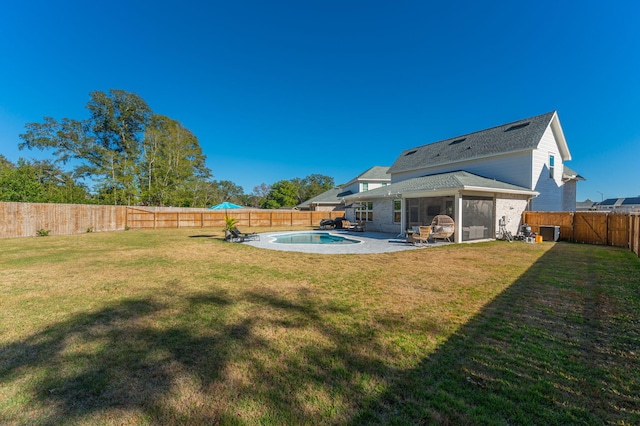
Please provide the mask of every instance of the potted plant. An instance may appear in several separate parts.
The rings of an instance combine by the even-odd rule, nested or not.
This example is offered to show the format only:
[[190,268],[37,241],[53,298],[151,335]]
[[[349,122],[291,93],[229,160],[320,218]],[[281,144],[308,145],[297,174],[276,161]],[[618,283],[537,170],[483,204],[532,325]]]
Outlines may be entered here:
[[236,218],[225,215],[225,229],[224,227],[225,235],[225,240],[230,240],[232,235],[231,232],[236,226],[237,220]]

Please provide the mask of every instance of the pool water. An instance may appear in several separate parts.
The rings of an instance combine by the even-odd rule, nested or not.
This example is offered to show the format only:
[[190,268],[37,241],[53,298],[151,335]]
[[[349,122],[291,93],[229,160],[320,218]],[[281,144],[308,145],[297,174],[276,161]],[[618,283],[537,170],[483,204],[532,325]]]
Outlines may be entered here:
[[284,244],[355,244],[360,243],[360,241],[351,239],[345,237],[319,232],[300,232],[302,233],[289,234],[277,236],[273,243]]

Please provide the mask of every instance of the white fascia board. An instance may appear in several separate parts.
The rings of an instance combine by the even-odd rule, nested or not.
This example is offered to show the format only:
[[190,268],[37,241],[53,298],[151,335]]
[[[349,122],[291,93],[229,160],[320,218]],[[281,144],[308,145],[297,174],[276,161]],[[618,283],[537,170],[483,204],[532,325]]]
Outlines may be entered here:
[[354,194],[345,197],[345,201],[366,200],[400,198],[424,198],[440,196],[449,196],[458,194],[464,191],[469,191],[485,193],[500,193],[520,195],[524,195],[534,197],[538,196],[540,192],[528,190],[499,189],[486,187],[464,186],[459,188],[454,188],[434,190],[427,190],[405,191],[401,193],[390,193],[383,195],[372,196],[366,192]]
[[498,193],[502,193],[522,195],[526,195],[538,197],[539,192],[530,190],[524,190],[502,189],[490,188],[486,187],[464,186],[462,190],[485,192]]
[[562,156],[563,161],[571,161],[571,156],[559,119],[556,111],[550,123],[551,128],[558,145],[559,150]]

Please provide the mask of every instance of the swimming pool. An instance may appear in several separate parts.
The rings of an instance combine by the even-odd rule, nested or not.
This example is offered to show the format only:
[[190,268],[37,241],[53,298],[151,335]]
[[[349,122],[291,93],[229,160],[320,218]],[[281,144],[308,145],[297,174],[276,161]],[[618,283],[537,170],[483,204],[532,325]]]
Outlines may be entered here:
[[279,235],[271,242],[279,244],[324,244],[340,245],[347,244],[356,244],[361,242],[361,241],[348,238],[323,232],[299,232],[301,233]]

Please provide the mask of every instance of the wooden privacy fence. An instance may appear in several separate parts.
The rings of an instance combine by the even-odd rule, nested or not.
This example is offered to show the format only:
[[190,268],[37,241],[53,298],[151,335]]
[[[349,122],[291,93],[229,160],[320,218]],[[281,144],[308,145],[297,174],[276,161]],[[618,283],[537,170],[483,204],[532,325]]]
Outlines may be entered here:
[[539,233],[541,226],[560,226],[560,239],[581,243],[607,245],[628,248],[640,256],[640,213],[589,212],[523,212],[522,223],[530,225],[533,232]]
[[[237,224],[240,228],[261,227],[318,226],[322,219],[342,217],[345,212],[319,212],[288,210],[233,209],[225,210],[194,209],[186,208],[140,207],[64,204],[32,203],[0,202],[0,238],[35,236],[39,230],[50,231],[51,235],[62,235],[135,229],[191,228],[223,228],[225,224],[224,218],[227,214],[237,219]],[[640,256],[640,213],[584,212],[523,212],[522,222],[531,226],[533,232],[540,232],[540,226],[560,226],[560,239],[581,243],[609,245],[630,249]]]
[[237,219],[237,227],[317,226],[322,219],[342,217],[345,212],[318,212],[287,210],[235,209],[223,210],[215,210],[188,208],[138,207],[66,204],[30,203],[0,202],[0,238],[7,238],[35,236],[39,230],[50,231],[50,235],[65,235],[92,232],[119,231],[127,229],[154,229],[211,227],[223,229],[225,225],[224,218],[226,214]]
[[198,227],[214,227],[225,228],[225,215],[236,218],[238,227],[266,227],[289,226],[318,226],[322,219],[342,217],[345,212],[319,212],[288,210],[231,209],[227,210],[189,209],[154,208],[137,207],[127,207],[127,226],[132,229],[152,229]]
[[90,232],[99,232],[125,230],[127,212],[124,206],[85,205],[65,204],[34,203],[0,202],[0,238],[5,238],[35,236],[39,230],[50,231],[50,235],[63,235]]

